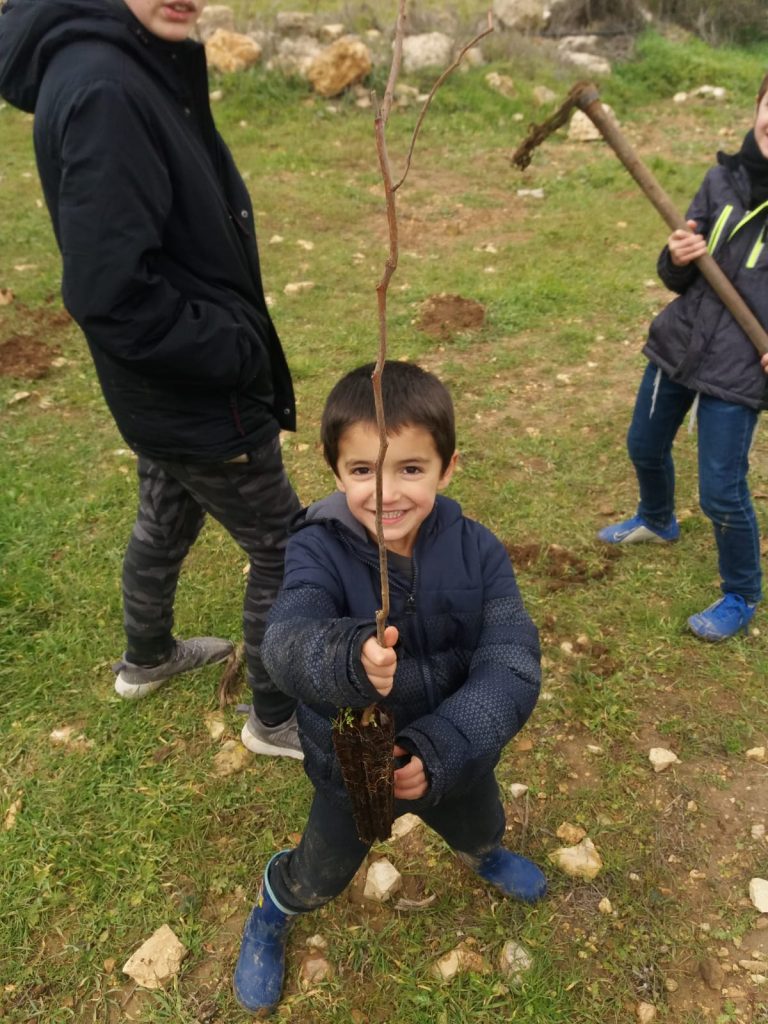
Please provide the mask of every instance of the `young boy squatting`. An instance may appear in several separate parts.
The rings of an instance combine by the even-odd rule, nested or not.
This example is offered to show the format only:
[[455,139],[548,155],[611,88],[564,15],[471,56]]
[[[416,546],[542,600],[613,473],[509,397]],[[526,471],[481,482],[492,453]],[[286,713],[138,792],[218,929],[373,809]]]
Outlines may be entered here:
[[382,520],[389,564],[391,611],[383,648],[376,642],[375,612],[381,604],[378,551],[375,541],[375,466],[379,445],[369,364],[352,371],[335,386],[326,403],[321,430],[325,456],[336,477],[337,492],[307,508],[287,548],[284,584],[269,618],[261,656],[278,688],[299,700],[298,719],[306,771],[316,789],[307,825],[297,849],[276,853],[267,864],[258,901],[247,921],[234,981],[238,1002],[255,1013],[277,1005],[283,985],[286,937],[293,917],[326,904],[346,888],[369,850],[359,839],[332,742],[332,723],[340,707],[364,707],[378,700],[395,716],[396,741],[392,756],[407,762],[395,771],[395,814],[414,813],[437,831],[474,872],[509,896],[532,903],[545,895],[546,881],[538,866],[500,846],[506,823],[493,770],[504,747],[527,721],[537,700],[540,683],[540,653],[537,630],[525,611],[506,550],[487,528],[463,516],[459,504],[437,493],[449,484],[456,464],[454,413],[450,396],[440,380],[411,363],[388,362],[381,377],[389,443],[384,463]]

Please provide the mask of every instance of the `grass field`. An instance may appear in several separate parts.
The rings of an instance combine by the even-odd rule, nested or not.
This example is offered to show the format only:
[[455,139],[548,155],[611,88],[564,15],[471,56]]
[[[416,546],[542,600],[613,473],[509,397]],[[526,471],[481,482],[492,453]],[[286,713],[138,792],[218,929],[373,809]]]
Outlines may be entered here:
[[[758,613],[751,635],[711,649],[685,632],[685,619],[718,595],[713,538],[696,498],[695,436],[682,431],[677,447],[682,540],[671,549],[622,550],[613,558],[593,541],[599,526],[634,509],[635,488],[623,446],[648,322],[669,298],[655,278],[655,260],[667,231],[613,156],[600,144],[577,146],[553,137],[522,176],[508,161],[528,122],[542,116],[530,97],[536,83],[564,92],[571,81],[533,55],[525,67],[502,62],[455,76],[437,96],[400,199],[401,261],[390,291],[390,355],[420,361],[450,384],[458,411],[461,463],[449,493],[511,545],[527,606],[542,632],[545,693],[528,727],[503,755],[498,780],[529,785],[527,797],[508,801],[509,842],[546,866],[561,822],[583,825],[605,865],[592,883],[575,882],[548,866],[551,896],[532,910],[503,902],[466,872],[437,838],[423,829],[381,848],[405,875],[408,895],[436,897],[428,908],[407,913],[364,903],[357,885],[335,904],[298,922],[291,939],[287,991],[278,1018],[302,1024],[496,1024],[499,1020],[557,1024],[625,1024],[640,1001],[654,1004],[659,1022],[768,1022],[768,986],[738,961],[768,961],[768,928],[747,897],[751,877],[768,877],[768,847],[753,826],[768,825],[767,767],[744,756],[768,739],[766,613]],[[242,1021],[229,985],[240,932],[268,855],[297,839],[311,793],[299,764],[255,758],[239,775],[217,778],[205,716],[216,709],[216,670],[179,680],[134,707],[114,696],[110,664],[122,652],[119,581],[122,555],[135,510],[134,463],[103,405],[83,340],[62,311],[58,290],[59,263],[35,171],[29,116],[0,108],[0,287],[16,295],[0,312],[0,403],[0,741],[0,1017],[12,1024],[137,1020],[154,1024]],[[376,286],[388,249],[370,113],[346,98],[331,104],[257,69],[222,81],[216,119],[248,179],[257,213],[265,284],[295,377],[301,425],[284,443],[285,460],[304,503],[332,488],[316,444],[321,401],[341,371],[376,355]],[[765,63],[764,50],[717,51],[649,36],[602,87],[630,139],[682,208],[718,149],[738,148]],[[185,564],[177,602],[177,632],[238,636],[245,556],[211,523]],[[190,950],[176,983],[164,992],[136,991],[120,969],[137,945],[166,922]],[[486,309],[482,328],[433,336],[423,331],[424,302],[443,293],[473,300]],[[435,959],[463,940],[474,945],[490,967],[442,986],[430,973]],[[304,992],[296,980],[308,937],[320,933],[334,976]],[[519,987],[507,984],[495,962],[508,937],[525,944],[534,962]],[[751,477],[761,522],[768,497],[768,448],[758,434]],[[388,134],[393,164],[401,163],[417,113],[395,111]],[[673,92],[707,82],[728,87],[726,101],[671,104]],[[656,776],[647,761],[652,746],[672,747],[681,763]],[[487,88],[489,69],[515,77],[518,95],[509,100]],[[229,708],[224,739],[237,735],[242,719]],[[312,279],[314,290],[287,297],[284,286]],[[71,725],[71,742],[55,746],[50,733]],[[545,190],[543,200],[516,194],[520,188]]]

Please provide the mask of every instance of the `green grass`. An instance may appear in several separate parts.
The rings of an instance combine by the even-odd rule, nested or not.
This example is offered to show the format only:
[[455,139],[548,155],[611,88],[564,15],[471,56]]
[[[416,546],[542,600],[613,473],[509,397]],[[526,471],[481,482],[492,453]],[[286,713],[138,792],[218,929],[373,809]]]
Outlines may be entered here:
[[[565,93],[563,72],[529,53],[517,71],[503,60],[450,80],[433,105],[400,199],[400,264],[390,291],[390,353],[434,368],[454,390],[462,458],[450,493],[510,544],[540,544],[539,557],[517,566],[521,589],[543,636],[545,695],[525,732],[534,749],[507,748],[498,770],[500,783],[527,782],[528,802],[509,802],[509,842],[545,864],[563,820],[584,824],[605,861],[594,883],[575,883],[551,869],[551,896],[535,909],[504,903],[470,876],[429,832],[384,848],[412,884],[437,898],[428,909],[408,914],[365,906],[352,895],[298,922],[291,944],[287,993],[279,1019],[310,1022],[626,1024],[639,997],[657,1002],[659,1021],[686,1024],[708,1019],[757,1021],[768,1012],[761,992],[742,979],[743,999],[708,992],[696,975],[698,959],[759,935],[745,898],[750,877],[768,872],[766,849],[750,839],[750,824],[767,818],[763,768],[744,761],[744,751],[768,739],[764,634],[709,649],[684,633],[685,617],[714,599],[715,554],[708,524],[696,507],[695,438],[683,432],[677,443],[680,509],[691,510],[675,548],[623,551],[609,562],[592,540],[599,525],[634,509],[635,489],[623,447],[648,321],[667,299],[661,287],[647,288],[666,230],[613,157],[600,146],[578,148],[555,136],[522,176],[507,161],[529,122],[540,117],[530,92],[541,81]],[[241,1020],[229,984],[240,929],[268,855],[296,840],[311,792],[299,765],[260,759],[236,777],[217,779],[203,715],[215,708],[216,670],[203,671],[134,706],[114,697],[110,664],[121,652],[119,571],[135,508],[134,464],[107,413],[78,331],[56,320],[59,262],[34,170],[29,118],[1,108],[0,287],[13,287],[17,301],[0,310],[0,341],[22,334],[54,346],[68,362],[38,380],[0,378],[0,886],[0,1010],[9,1024],[136,1019],[154,1024]],[[387,238],[370,114],[346,98],[329,106],[302,86],[258,70],[215,82],[225,93],[214,111],[255,198],[266,289],[298,386],[300,431],[284,440],[286,463],[305,503],[331,489],[316,443],[321,403],[341,371],[376,355],[375,288],[386,258]],[[714,50],[650,36],[602,87],[638,150],[677,201],[684,205],[720,145],[720,126],[745,127],[764,56],[756,50]],[[209,524],[185,564],[176,608],[178,633],[238,636],[244,558],[220,529]],[[166,921],[191,950],[180,976],[167,992],[134,994],[119,969],[141,940]],[[464,295],[487,307],[482,330],[440,341],[417,328],[421,302],[439,292]],[[491,970],[440,986],[430,965],[461,939],[474,939]],[[306,994],[295,983],[305,939],[318,932],[326,937],[336,976]],[[510,989],[494,965],[501,947],[511,936],[531,949],[535,965],[521,986]],[[670,93],[707,81],[733,90],[724,105],[670,106]],[[416,113],[395,112],[388,132],[392,162],[401,167]],[[654,777],[646,757],[652,745],[671,745],[683,763]],[[548,545],[564,545],[584,571],[576,580],[558,576]],[[519,95],[510,101],[487,89],[488,69],[515,74]],[[70,724],[92,744],[81,749],[52,746],[49,733]],[[768,455],[759,435],[753,454],[753,488],[768,488]],[[314,279],[314,291],[289,299],[286,282]],[[520,187],[543,187],[543,202],[516,196]],[[13,829],[1,828],[10,805],[22,801]],[[561,646],[583,637],[588,647],[574,656]],[[228,734],[235,736],[242,719],[228,711]],[[707,871],[706,882],[690,883],[691,867]],[[607,895],[616,916],[596,910]]]

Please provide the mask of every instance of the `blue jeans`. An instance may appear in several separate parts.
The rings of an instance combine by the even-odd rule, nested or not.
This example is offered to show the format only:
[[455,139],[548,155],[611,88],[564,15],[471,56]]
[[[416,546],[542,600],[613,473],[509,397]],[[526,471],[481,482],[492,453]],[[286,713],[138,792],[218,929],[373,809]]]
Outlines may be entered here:
[[[749,602],[759,601],[762,597],[759,532],[747,482],[748,457],[759,413],[753,409],[701,393],[697,415],[698,442],[699,496],[701,508],[713,525],[723,592],[738,594]],[[640,493],[638,512],[651,526],[662,527],[668,526],[674,515],[675,475],[672,448],[675,437],[696,396],[696,392],[673,381],[662,373],[652,416],[651,412],[657,368],[649,363],[641,382],[627,439],[628,451],[636,471]]]
[[[298,847],[274,862],[270,870],[269,883],[278,902],[289,911],[300,913],[316,909],[338,896],[351,881],[370,848],[358,838],[351,811],[332,803],[316,790],[307,825]],[[500,844],[505,830],[505,817],[495,777],[491,774],[483,777],[468,790],[459,794],[449,794],[436,806],[424,807],[424,801],[395,801],[395,816],[410,812],[417,815],[443,837],[450,847],[469,864]]]

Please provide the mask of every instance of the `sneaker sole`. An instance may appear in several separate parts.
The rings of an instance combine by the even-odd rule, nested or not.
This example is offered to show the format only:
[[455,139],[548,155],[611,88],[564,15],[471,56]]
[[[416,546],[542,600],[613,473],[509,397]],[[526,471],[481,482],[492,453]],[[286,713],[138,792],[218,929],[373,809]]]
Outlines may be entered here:
[[679,538],[665,538],[642,526],[640,526],[626,534],[611,539],[602,536],[598,533],[598,539],[604,543],[615,545],[642,543],[671,544],[676,542]]
[[241,741],[247,750],[255,754],[260,754],[270,756],[284,756],[303,761],[304,757],[303,751],[298,751],[293,748],[283,747],[268,743],[258,738],[248,727],[247,721],[241,732]]
[[125,679],[122,672],[117,676],[114,686],[115,691],[123,700],[138,700],[154,692],[167,683],[177,675],[181,675],[211,665],[218,664],[228,659],[232,652],[228,650],[227,654],[208,660],[204,664],[155,680],[151,680],[145,683],[132,683]]

